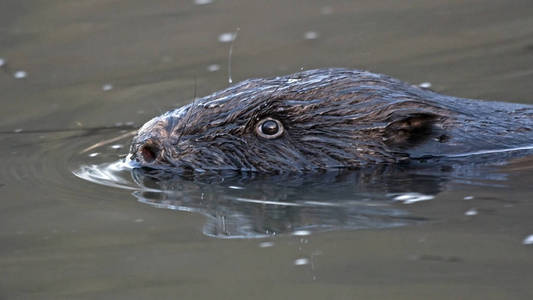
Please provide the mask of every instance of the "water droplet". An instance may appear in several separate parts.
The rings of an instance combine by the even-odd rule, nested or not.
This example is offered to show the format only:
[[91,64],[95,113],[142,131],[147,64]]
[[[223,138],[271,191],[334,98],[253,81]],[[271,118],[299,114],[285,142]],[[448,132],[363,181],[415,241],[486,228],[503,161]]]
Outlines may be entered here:
[[274,246],[274,243],[272,242],[261,242],[259,245],[260,248],[266,248]]
[[470,209],[464,213],[466,214],[464,215],[469,216],[473,216],[478,214],[478,211],[475,209]]
[[87,156],[91,157],[95,157],[99,155],[99,153],[95,152],[93,153],[91,153]]
[[429,82],[423,82],[418,85],[418,86],[422,88],[431,88],[432,86],[433,85]]
[[112,149],[119,149],[123,147],[123,145],[117,144],[110,146]]
[[194,0],[194,4],[197,5],[204,5],[209,4],[213,2],[213,0]]
[[474,196],[466,196],[462,199],[466,200],[470,200],[474,199]]
[[294,261],[294,265],[300,266],[301,265],[305,265],[309,264],[309,259],[307,258],[299,258]]
[[292,233],[293,236],[307,236],[311,234],[311,232],[307,230],[297,230]]
[[393,198],[394,201],[399,201],[403,203],[404,204],[411,204],[417,202],[430,200],[434,199],[434,196],[421,194],[419,193],[408,193],[400,195],[399,195]]
[[533,243],[533,234],[528,236],[523,240],[523,244],[526,245],[532,245]]
[[113,89],[113,85],[109,84],[105,84],[102,86],[102,90],[105,91],[109,91]]
[[304,36],[305,39],[310,40],[318,38],[318,36],[319,36],[317,32],[311,31],[309,31],[305,33]]
[[22,128],[18,128],[14,130],[15,133],[19,133],[23,131],[23,129]]
[[13,76],[14,76],[15,79],[22,79],[27,77],[27,72],[20,70],[21,71],[16,71]]
[[221,42],[225,43],[230,42],[234,40],[236,35],[234,32],[230,32],[228,33],[224,33],[219,35],[218,40],[220,42]]
[[233,189],[242,190],[246,188],[239,186],[238,186],[228,186],[228,188]]
[[207,69],[210,72],[215,72],[219,70],[220,70],[220,65],[216,64],[212,64],[208,66]]

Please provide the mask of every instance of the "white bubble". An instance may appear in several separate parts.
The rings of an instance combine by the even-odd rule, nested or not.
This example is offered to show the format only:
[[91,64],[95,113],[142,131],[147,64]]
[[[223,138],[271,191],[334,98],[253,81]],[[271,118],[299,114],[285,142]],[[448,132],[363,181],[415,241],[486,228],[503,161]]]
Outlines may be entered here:
[[394,201],[398,201],[403,203],[406,204],[411,204],[417,202],[430,200],[434,199],[434,196],[421,194],[419,193],[408,193],[400,195],[399,195],[393,198]]
[[305,39],[310,40],[318,38],[318,36],[319,36],[317,32],[311,31],[309,31],[305,33],[304,36]]
[[219,70],[220,70],[220,65],[216,64],[212,64],[208,66],[207,69],[210,72],[215,72]]
[[528,236],[523,240],[523,244],[525,245],[529,245],[533,244],[533,234]]
[[246,188],[239,186],[238,186],[229,186],[227,187],[231,189],[242,190]]
[[102,86],[102,90],[105,91],[109,91],[113,89],[113,85],[111,84],[105,84]]
[[140,218],[138,218],[133,221],[136,223],[140,223],[144,222],[144,219]]
[[95,152],[93,153],[91,153],[87,156],[91,157],[95,157],[99,155],[99,153]]
[[110,147],[113,149],[119,149],[123,147],[123,145],[117,144],[113,145]]
[[433,85],[429,82],[423,82],[418,85],[418,86],[422,88],[431,88],[432,86]]
[[6,61],[4,60],[6,59],[0,58],[0,67],[4,66]]
[[259,245],[260,248],[266,248],[274,246],[274,243],[272,242],[261,242]]
[[311,232],[307,230],[297,230],[292,233],[292,235],[297,236],[307,236],[311,234]]
[[228,33],[224,33],[219,35],[218,40],[220,42],[226,43],[229,42],[233,41],[235,39],[236,35],[234,32],[230,32]]
[[14,130],[15,133],[19,133],[23,131],[23,129],[22,128],[18,128]]
[[14,76],[15,79],[22,79],[27,77],[27,72],[25,71],[19,70],[21,71],[16,71],[13,76]]
[[471,200],[475,198],[472,196],[466,196],[462,199],[467,200]]
[[297,266],[301,265],[305,265],[309,264],[309,259],[307,258],[299,258],[294,261],[294,265],[298,265]]
[[209,4],[213,2],[213,0],[194,0],[194,4],[199,5],[204,5]]
[[464,215],[469,216],[473,216],[478,214],[478,211],[475,209],[470,209],[464,213],[466,214]]

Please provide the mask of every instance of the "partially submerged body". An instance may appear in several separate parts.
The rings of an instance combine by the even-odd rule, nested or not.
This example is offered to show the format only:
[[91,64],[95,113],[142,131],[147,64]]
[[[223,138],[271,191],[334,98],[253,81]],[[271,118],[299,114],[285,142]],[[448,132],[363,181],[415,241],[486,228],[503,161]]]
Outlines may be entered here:
[[533,106],[520,104],[474,100],[447,96],[413,86],[387,76],[358,70],[340,69],[318,69],[267,79],[250,79],[195,101],[190,104],[157,117],[148,122],[140,129],[131,146],[131,159],[146,167],[182,171],[231,170],[269,173],[300,172],[338,168],[355,168],[371,164],[404,162],[437,157],[458,156],[481,151],[493,151],[533,145]]

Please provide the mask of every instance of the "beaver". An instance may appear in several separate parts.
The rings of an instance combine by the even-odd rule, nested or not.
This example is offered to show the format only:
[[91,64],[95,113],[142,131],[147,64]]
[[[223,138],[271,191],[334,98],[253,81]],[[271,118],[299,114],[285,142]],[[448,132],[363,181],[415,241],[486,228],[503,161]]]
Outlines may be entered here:
[[497,151],[530,145],[533,140],[533,105],[476,100],[447,96],[403,82],[388,76],[365,71],[340,68],[330,68],[305,71],[284,76],[246,80],[152,119],[142,126],[133,140],[130,150],[130,160],[143,167],[181,171],[203,172],[211,170],[247,171],[264,173],[301,172],[342,168],[359,168],[370,165],[403,163],[431,158],[461,156],[481,151]]

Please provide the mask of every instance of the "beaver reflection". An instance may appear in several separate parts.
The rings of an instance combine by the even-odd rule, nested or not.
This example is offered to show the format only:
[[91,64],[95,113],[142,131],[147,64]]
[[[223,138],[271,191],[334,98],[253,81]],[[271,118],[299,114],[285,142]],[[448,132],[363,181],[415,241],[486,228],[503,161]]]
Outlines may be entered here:
[[144,190],[133,193],[141,202],[163,208],[200,213],[208,218],[203,230],[206,235],[222,238],[245,238],[262,237],[292,232],[300,230],[316,231],[395,227],[421,222],[427,219],[407,212],[408,206],[393,200],[401,193],[416,193],[426,195],[436,195],[447,187],[451,181],[467,176],[469,180],[476,179],[487,179],[488,173],[466,166],[433,166],[427,165],[422,168],[405,167],[397,166],[380,166],[353,171],[342,170],[319,174],[274,176],[260,175],[256,173],[242,174],[196,174],[188,177],[158,170],[134,169],[132,173],[134,179]]

